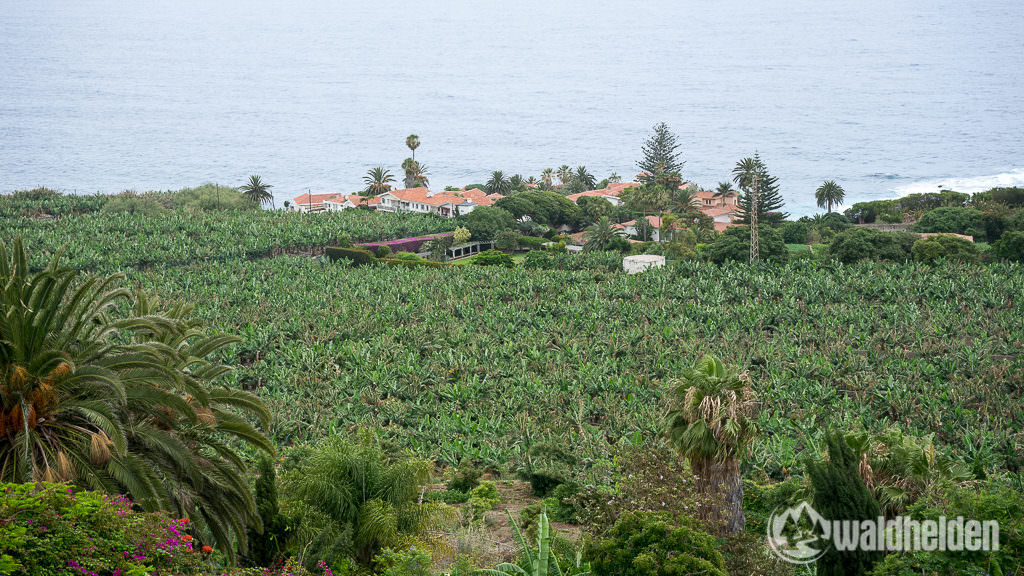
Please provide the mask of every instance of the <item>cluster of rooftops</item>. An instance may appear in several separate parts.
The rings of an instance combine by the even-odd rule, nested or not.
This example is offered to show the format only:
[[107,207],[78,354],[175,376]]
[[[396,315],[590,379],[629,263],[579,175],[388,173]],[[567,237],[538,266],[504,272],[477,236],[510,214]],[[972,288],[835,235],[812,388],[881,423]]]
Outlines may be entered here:
[[[478,206],[490,206],[502,198],[503,194],[489,194],[478,188],[458,190],[433,191],[423,186],[389,191],[371,196],[338,193],[316,194],[305,193],[293,199],[288,209],[293,211],[308,212],[339,211],[363,206],[381,211],[430,213],[449,218],[470,213]],[[697,190],[694,195],[695,207],[713,220],[715,228],[720,231],[732,225],[738,217],[737,198],[735,194],[720,196],[711,191]],[[622,193],[629,188],[641,186],[636,182],[617,182],[607,184],[606,188],[571,194],[565,197],[577,204],[583,197],[597,197],[605,199],[615,207],[623,204]],[[661,222],[659,216],[646,216],[653,230],[660,230]],[[631,227],[635,229],[636,220],[617,225],[628,232]],[[690,183],[684,183],[681,188],[695,186]]]

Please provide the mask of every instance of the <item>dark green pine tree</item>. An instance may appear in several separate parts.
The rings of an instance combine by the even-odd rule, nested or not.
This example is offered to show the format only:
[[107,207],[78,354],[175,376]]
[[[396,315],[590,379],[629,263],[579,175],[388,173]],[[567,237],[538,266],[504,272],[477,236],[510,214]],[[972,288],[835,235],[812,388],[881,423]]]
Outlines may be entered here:
[[[806,465],[807,473],[810,478],[815,510],[826,520],[873,520],[881,515],[880,507],[858,473],[858,457],[840,432],[834,432],[827,435],[828,461],[807,460]],[[883,552],[855,550],[839,552],[833,546],[817,561],[817,576],[855,576],[867,574],[874,564],[883,558]]]
[[680,157],[682,153],[678,151],[679,146],[676,135],[672,133],[667,125],[663,122],[653,127],[654,132],[645,142],[642,147],[643,159],[636,164],[642,173],[649,173],[653,177],[661,173],[672,172],[681,173],[684,162]]
[[759,192],[759,225],[777,225],[790,216],[781,210],[784,205],[784,200],[781,195],[777,178],[769,173],[766,166],[756,153],[753,158],[746,158],[737,163],[736,167],[733,171],[734,180],[740,188],[741,192],[737,201],[741,215],[739,223],[750,225],[750,213],[752,209],[752,189],[755,182],[755,173]]
[[288,528],[288,519],[280,513],[274,464],[271,458],[263,455],[258,463],[259,475],[254,484],[255,499],[258,513],[262,521],[262,533],[250,528],[248,532],[248,558],[250,566],[263,567],[272,566],[283,558]]

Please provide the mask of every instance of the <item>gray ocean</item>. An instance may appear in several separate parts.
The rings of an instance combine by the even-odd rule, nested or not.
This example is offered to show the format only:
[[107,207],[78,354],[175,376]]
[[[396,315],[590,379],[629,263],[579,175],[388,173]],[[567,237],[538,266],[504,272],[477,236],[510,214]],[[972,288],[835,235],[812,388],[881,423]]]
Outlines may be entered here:
[[947,187],[967,191],[1024,183],[1024,5],[1020,0],[700,1],[523,0],[503,3],[462,0],[287,1],[177,0],[170,2],[0,0],[0,193],[41,185],[81,193],[178,188],[208,182],[237,185],[254,172],[273,185],[279,202],[310,189],[315,192],[355,191],[367,169],[380,164],[399,174],[406,134],[417,133],[422,141],[416,157],[428,166],[432,188],[480,182],[493,170],[537,176],[545,167],[584,165],[600,179],[612,172],[630,178],[651,125],[665,120],[680,137],[687,178],[709,188],[727,177],[735,161],[757,151],[780,180],[790,213],[814,212],[813,189],[824,179],[837,179],[847,190],[847,203]]

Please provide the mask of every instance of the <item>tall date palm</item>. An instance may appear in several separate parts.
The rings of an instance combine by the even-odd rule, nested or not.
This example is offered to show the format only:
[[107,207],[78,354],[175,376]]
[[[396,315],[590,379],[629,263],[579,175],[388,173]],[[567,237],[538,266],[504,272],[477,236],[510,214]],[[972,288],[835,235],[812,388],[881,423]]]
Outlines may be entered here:
[[267,203],[273,204],[274,198],[270,190],[274,186],[264,183],[259,175],[251,175],[248,182],[240,187],[240,193],[244,196],[251,202],[261,206]]
[[833,180],[827,180],[817,188],[815,194],[817,206],[821,208],[826,208],[827,212],[831,213],[834,206],[842,204],[845,197],[845,192],[841,185]]
[[372,197],[390,191],[392,186],[391,185],[395,180],[389,170],[379,166],[369,170],[363,179],[366,187],[363,191],[362,197]]

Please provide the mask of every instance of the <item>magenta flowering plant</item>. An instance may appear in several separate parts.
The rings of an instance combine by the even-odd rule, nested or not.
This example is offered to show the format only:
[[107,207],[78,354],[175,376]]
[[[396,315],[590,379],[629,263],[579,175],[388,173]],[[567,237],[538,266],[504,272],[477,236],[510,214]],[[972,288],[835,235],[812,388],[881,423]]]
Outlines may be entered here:
[[448,237],[452,237],[454,233],[441,233],[436,234],[385,241],[364,243],[356,244],[360,247],[373,251],[382,246],[386,246],[394,252],[418,252],[424,244],[436,238]]
[[146,513],[134,511],[131,502],[123,497],[88,491],[76,492],[64,484],[28,483],[24,484],[0,484],[0,573],[37,575],[52,574],[79,574],[85,576],[126,576],[140,574],[199,574],[206,565],[205,558],[194,550],[196,543],[187,530],[187,520],[173,519],[162,513]]

